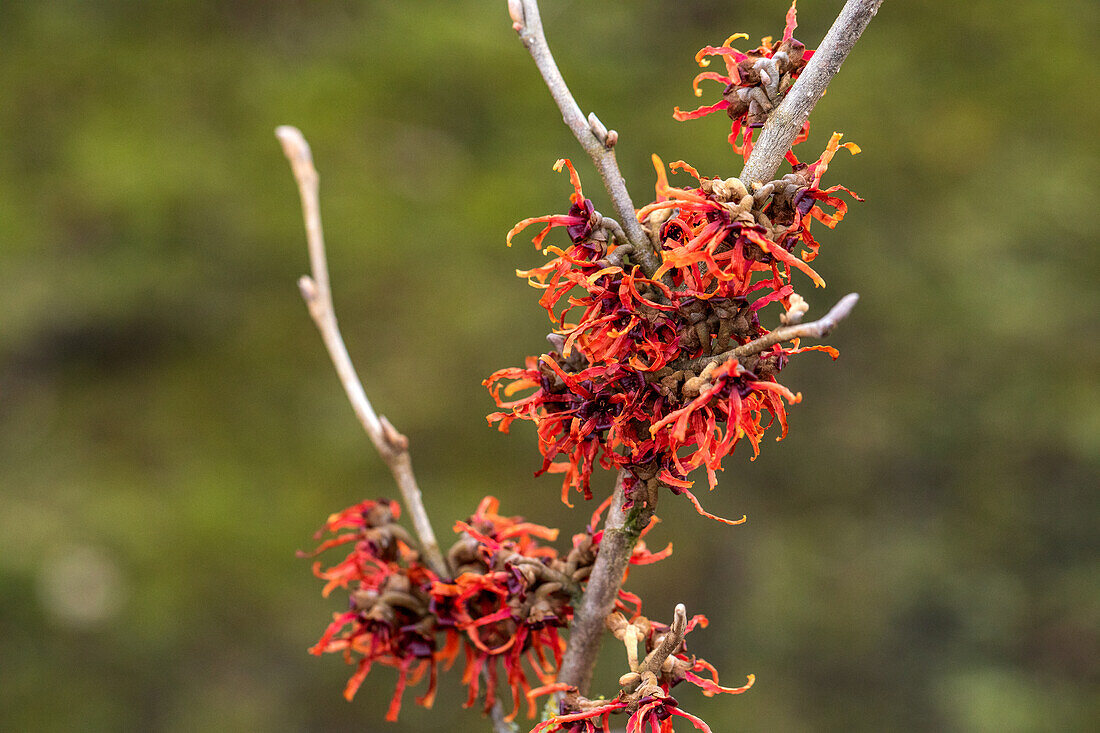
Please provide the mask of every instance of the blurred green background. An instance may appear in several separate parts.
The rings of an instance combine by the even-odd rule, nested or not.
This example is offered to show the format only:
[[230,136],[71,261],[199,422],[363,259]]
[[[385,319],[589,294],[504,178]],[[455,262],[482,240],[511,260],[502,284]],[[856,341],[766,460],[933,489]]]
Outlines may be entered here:
[[[486,731],[476,711],[460,711],[458,674],[446,675],[433,712],[406,703],[398,725],[381,722],[395,674],[380,668],[351,705],[340,696],[349,668],[305,653],[341,601],[321,598],[307,561],[294,558],[330,511],[395,490],[352,415],[294,284],[308,268],[296,192],[272,129],[295,123],[311,141],[319,170],[335,297],[348,345],[377,407],[410,436],[421,485],[441,536],[487,492],[502,497],[504,510],[576,532],[592,507],[563,508],[556,477],[531,478],[539,463],[530,425],[503,436],[487,428],[483,376],[541,350],[547,326],[535,293],[512,273],[543,261],[529,246],[504,247],[504,234],[518,218],[564,210],[569,183],[549,169],[557,156],[572,156],[598,208],[611,211],[594,172],[563,124],[499,1],[5,2],[0,10],[0,657],[0,730]],[[816,313],[853,289],[863,296],[855,315],[831,339],[843,357],[802,356],[783,375],[806,399],[792,411],[792,435],[750,464],[746,450],[730,458],[720,489],[702,498],[712,512],[751,518],[736,529],[699,519],[684,501],[665,500],[652,545],[675,541],[674,558],[632,574],[631,585],[661,618],[680,600],[713,621],[691,641],[731,682],[757,674],[751,693],[715,701],[687,691],[680,702],[720,731],[1086,731],[1100,719],[1100,585],[1096,489],[1100,482],[1100,347],[1096,199],[1095,2],[888,1],[818,108],[804,156],[813,159],[835,128],[865,149],[856,159],[842,152],[827,175],[866,196],[836,232],[823,231],[820,267],[830,291],[806,293]],[[651,152],[692,162],[706,175],[738,173],[721,116],[681,125],[671,119],[672,106],[693,107],[694,51],[735,31],[780,34],[785,1],[544,2],[546,32],[580,105],[620,132],[619,159],[637,204],[652,193]],[[842,3],[802,1],[798,36],[815,47]],[[613,693],[622,652],[606,647],[600,688]]]

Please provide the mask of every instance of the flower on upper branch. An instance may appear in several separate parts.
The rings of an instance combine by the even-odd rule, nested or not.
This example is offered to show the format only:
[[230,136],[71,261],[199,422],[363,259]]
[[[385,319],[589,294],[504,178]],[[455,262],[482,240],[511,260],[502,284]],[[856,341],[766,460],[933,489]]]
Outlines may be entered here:
[[[520,221],[507,235],[509,247],[514,236],[536,222],[547,224],[531,241],[541,250],[543,240],[554,227],[564,227],[572,244],[566,251],[554,246],[547,247],[547,253],[557,255],[546,266],[516,273],[544,292],[540,301],[554,323],[566,328],[566,315],[578,308],[578,326],[569,329],[562,343],[562,353],[568,357],[575,349],[590,360],[617,360],[639,368],[659,368],[667,362],[675,348],[674,321],[663,314],[673,309],[664,299],[671,295],[667,286],[640,273],[638,268],[623,269],[623,260],[632,250],[632,246],[610,237],[589,199],[584,198],[579,178],[570,161],[561,158],[554,164],[555,171],[567,167],[574,190],[568,214],[536,217]],[[589,291],[589,296],[583,299],[566,296],[577,286]],[[567,307],[556,311],[564,297]]]
[[751,193],[737,178],[707,178],[679,160],[669,167],[694,177],[695,186],[671,187],[663,163],[654,156],[657,172],[656,199],[636,213],[659,246],[660,267],[649,277],[629,261],[631,252],[604,231],[580,226],[591,209],[573,167],[568,166],[573,189],[570,215],[537,217],[517,225],[510,237],[535,220],[548,225],[536,236],[539,246],[554,227],[567,227],[569,247],[544,246],[551,259],[546,265],[518,273],[544,292],[540,301],[555,327],[550,353],[528,358],[525,367],[499,370],[484,381],[500,410],[487,418],[505,433],[516,418],[535,422],[543,461],[538,473],[563,473],[562,498],[566,504],[573,489],[591,499],[590,478],[595,467],[627,470],[629,499],[647,501],[661,484],[686,495],[706,517],[691,491],[690,471],[705,466],[712,489],[723,458],[745,437],[758,454],[761,435],[777,421],[782,438],[787,430],[786,405],[801,399],[779,383],[776,377],[791,356],[809,349],[837,353],[828,347],[772,346],[736,356],[730,352],[770,333],[760,322],[760,310],[775,302],[788,309],[795,294],[793,275],[797,269],[819,286],[825,282],[809,264],[819,249],[809,227],[814,218],[831,227],[842,219],[847,206],[833,194],[842,187],[820,188],[821,177],[841,143],[835,134],[821,157],[811,165],[796,164],[792,173]]
[[[697,53],[696,60],[701,67],[710,66],[712,56],[722,56],[726,66],[726,75],[711,71],[699,73],[692,82],[695,96],[703,96],[698,84],[704,80],[713,80],[725,85],[721,101],[687,112],[675,109],[674,118],[680,121],[698,118],[724,109],[732,121],[729,141],[735,153],[742,154],[747,160],[752,150],[752,130],[763,126],[770,112],[780,102],[799,75],[814,52],[806,49],[804,44],[793,37],[793,32],[797,25],[795,2],[791,4],[782,38],[777,42],[766,36],[758,48],[744,53],[730,46],[735,40],[748,38],[748,34],[738,33],[731,36],[720,46],[706,46]],[[809,128],[806,122],[797,143],[805,140]]]

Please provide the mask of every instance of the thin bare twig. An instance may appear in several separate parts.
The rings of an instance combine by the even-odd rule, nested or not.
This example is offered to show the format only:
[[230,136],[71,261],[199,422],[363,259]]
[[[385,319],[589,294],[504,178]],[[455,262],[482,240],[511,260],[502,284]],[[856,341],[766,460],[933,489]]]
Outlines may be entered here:
[[764,183],[771,181],[805,121],[865,28],[876,13],[883,0],[848,0],[831,28],[793,86],[782,101],[770,115],[739,178],[751,189],[755,182]]
[[842,320],[848,316],[860,298],[856,292],[843,297],[823,318],[807,323],[783,326],[759,338],[717,355],[698,357],[687,362],[681,367],[689,371],[696,372],[711,363],[720,363],[734,357],[741,359],[761,352],[776,344],[798,338],[821,338],[829,334]]
[[630,511],[624,509],[625,497],[624,481],[627,474],[624,469],[618,475],[597,555],[582,601],[575,611],[570,630],[569,641],[558,676],[557,681],[579,688],[582,694],[587,694],[605,627],[605,619],[612,611],[633,551],[642,530],[648,523],[654,508],[637,501]]
[[531,55],[563,117],[564,121],[595,165],[611,198],[615,211],[630,244],[634,246],[633,255],[647,275],[653,276],[660,264],[649,238],[637,220],[636,211],[617,164],[614,147],[619,135],[614,131],[609,131],[593,113],[586,118],[568,88],[549,49],[543,29],[537,0],[509,0],[508,4],[514,28]]
[[392,472],[410,515],[426,561],[430,568],[442,577],[449,577],[449,571],[441,553],[423,503],[422,496],[413,472],[406,437],[397,431],[385,417],[376,414],[363,388],[347,350],[338,326],[331,294],[319,204],[319,180],[309,145],[300,131],[292,126],[281,126],[275,131],[292,169],[299,190],[306,229],[312,276],[303,276],[299,281],[299,287],[310,314],[322,337],[354,412],[377,450]]

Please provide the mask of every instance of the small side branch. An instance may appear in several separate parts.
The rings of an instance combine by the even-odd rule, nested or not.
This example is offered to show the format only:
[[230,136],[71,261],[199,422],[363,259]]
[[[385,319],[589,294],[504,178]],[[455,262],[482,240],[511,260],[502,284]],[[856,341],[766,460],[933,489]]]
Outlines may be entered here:
[[661,637],[661,641],[657,648],[652,651],[643,662],[643,669],[654,674],[659,674],[667,658],[673,653],[679,649],[684,640],[687,622],[685,605],[679,602],[674,609],[674,619],[668,632]]
[[508,5],[514,28],[530,53],[563,117],[564,121],[593,162],[601,176],[629,242],[634,247],[633,254],[647,275],[652,276],[660,264],[648,236],[638,222],[635,209],[618,166],[613,148],[619,135],[614,131],[609,131],[592,113],[586,118],[568,88],[549,49],[543,29],[537,0],[509,0]]
[[322,337],[354,412],[377,450],[392,472],[410,515],[428,567],[441,576],[448,577],[449,573],[428,518],[412,468],[407,439],[384,417],[376,414],[363,388],[347,350],[338,326],[331,294],[319,204],[319,180],[309,145],[300,131],[292,126],[282,126],[275,130],[298,185],[306,230],[312,276],[302,276],[298,284],[311,316]]
[[712,363],[722,363],[733,357],[741,359],[761,352],[779,343],[798,338],[821,338],[827,335],[844,319],[849,315],[859,299],[858,293],[851,293],[843,298],[821,319],[808,323],[782,326],[759,338],[717,355],[696,358],[686,363],[682,368],[695,372]]
[[769,117],[739,178],[751,189],[754,182],[765,183],[773,179],[783,159],[813,108],[823,95],[829,83],[839,70],[844,60],[884,0],[848,0],[833,25],[797,80],[782,101]]
[[605,619],[612,611],[633,551],[642,530],[649,522],[654,508],[648,506],[642,507],[638,501],[630,511],[624,509],[625,497],[624,480],[627,472],[621,471],[618,476],[598,552],[582,601],[576,609],[570,631],[569,641],[558,676],[557,681],[578,688],[582,694],[586,694],[590,685],[594,667],[605,629]]

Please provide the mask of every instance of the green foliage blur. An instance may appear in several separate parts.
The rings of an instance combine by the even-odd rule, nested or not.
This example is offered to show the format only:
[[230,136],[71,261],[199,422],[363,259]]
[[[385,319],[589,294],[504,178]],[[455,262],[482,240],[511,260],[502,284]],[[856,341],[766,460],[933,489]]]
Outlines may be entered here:
[[[434,711],[406,702],[398,725],[381,722],[396,674],[378,668],[351,705],[340,696],[349,667],[305,653],[342,602],[321,598],[308,561],[295,558],[330,512],[395,489],[354,419],[294,284],[308,266],[296,191],[272,130],[295,123],[311,141],[319,170],[334,292],[346,339],[376,406],[410,437],[421,485],[441,537],[488,492],[502,498],[504,511],[578,532],[592,506],[562,507],[557,477],[532,478],[540,462],[529,425],[502,436],[484,425],[492,405],[479,380],[544,349],[547,324],[534,291],[512,273],[544,261],[530,246],[504,247],[504,233],[520,218],[564,210],[569,185],[550,165],[568,155],[602,211],[611,207],[511,28],[503,0],[373,2],[40,0],[0,6],[0,729],[14,731],[487,731],[477,711],[461,711],[458,674],[445,675]],[[1086,731],[1099,720],[1100,598],[1096,488],[1100,483],[1100,347],[1096,199],[1096,4],[1086,1],[888,0],[814,114],[804,158],[813,159],[834,129],[864,147],[860,156],[839,155],[826,176],[866,196],[835,232],[820,231],[826,293],[801,285],[816,314],[852,290],[863,295],[855,314],[831,339],[843,356],[804,355],[783,376],[806,399],[791,411],[791,435],[752,462],[739,450],[704,506],[750,522],[732,529],[697,517],[686,502],[666,497],[651,545],[674,541],[674,557],[630,577],[654,617],[667,617],[678,600],[713,620],[690,641],[733,684],[754,672],[756,688],[735,699],[680,698],[718,731]],[[639,206],[652,192],[650,153],[691,162],[705,175],[736,175],[722,116],[676,124],[672,106],[693,107],[694,52],[741,29],[756,37],[781,32],[786,0],[543,1],[547,35],[580,105],[620,132],[619,162]],[[802,1],[798,37],[815,47],[842,3]],[[599,689],[613,695],[622,651],[605,646]]]

